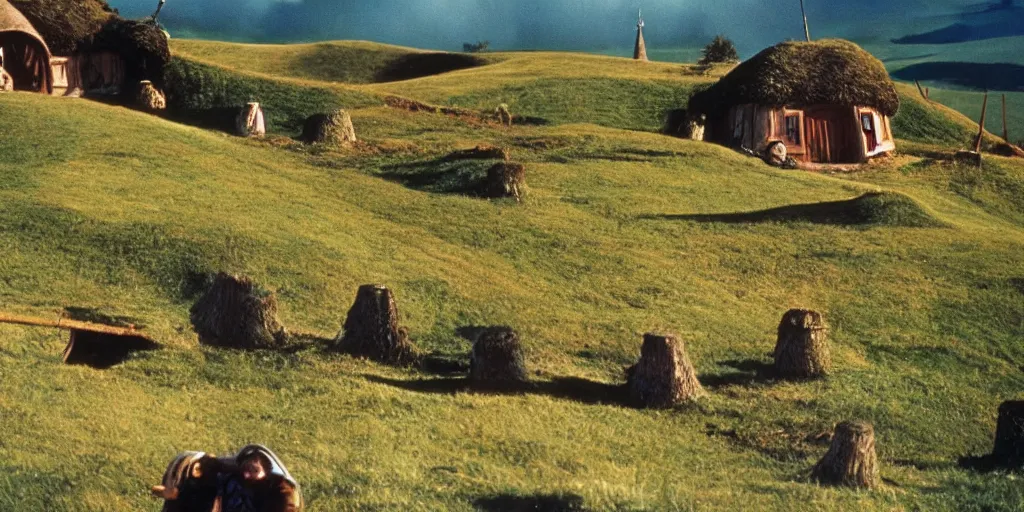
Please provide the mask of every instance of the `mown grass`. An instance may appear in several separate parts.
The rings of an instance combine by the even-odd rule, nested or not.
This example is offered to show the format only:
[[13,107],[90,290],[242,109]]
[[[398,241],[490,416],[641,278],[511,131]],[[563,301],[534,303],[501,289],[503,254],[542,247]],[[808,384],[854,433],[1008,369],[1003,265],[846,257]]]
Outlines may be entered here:
[[165,73],[166,92],[171,115],[178,119],[203,126],[231,131],[238,108],[252,101],[260,102],[263,107],[268,133],[295,135],[300,132],[304,122],[310,115],[340,108],[356,108],[382,104],[382,100],[374,95],[342,88],[312,87],[258,76],[248,75],[177,57],[169,63]]
[[[1020,162],[991,156],[980,172],[933,160],[945,131],[925,132],[898,157],[840,177],[775,169],[718,146],[589,124],[501,127],[375,106],[351,111],[362,144],[346,150],[304,146],[283,139],[239,140],[106,105],[17,94],[0,97],[0,305],[7,310],[51,317],[67,307],[140,320],[164,346],[105,371],[60,365],[61,336],[51,330],[0,326],[0,447],[0,509],[92,510],[160,508],[146,493],[176,451],[199,448],[222,454],[254,440],[272,446],[302,483],[312,510],[467,510],[497,503],[578,503],[591,510],[892,510],[1015,510],[1024,505],[1018,480],[1003,474],[980,475],[957,467],[957,458],[990,450],[997,404],[1021,396],[1024,328]],[[470,344],[455,333],[461,327],[507,323],[522,332],[536,391],[511,396],[455,392],[447,377],[387,368],[322,352],[316,345],[290,354],[223,351],[199,347],[187,321],[196,275],[219,270],[247,273],[280,296],[282,321],[291,329],[334,336],[360,283],[385,282],[397,293],[402,321],[423,350],[465,359]],[[640,411],[616,405],[606,393],[638,355],[641,334],[650,330],[679,331],[710,394],[701,404],[670,411]],[[830,323],[836,372],[825,381],[766,381],[757,370],[770,361],[774,328],[787,307],[820,308]],[[875,423],[885,485],[875,493],[822,488],[805,481],[809,467],[824,453],[832,424],[855,416]],[[406,83],[408,95],[429,100],[494,89],[505,73],[526,84],[550,68],[556,76],[591,73],[597,82],[623,79],[630,63],[590,56],[575,70],[561,67],[562,55],[530,56],[519,75],[509,61]],[[461,193],[459,179],[433,163],[451,151],[482,143],[505,145],[528,169],[529,195],[524,203],[484,200]],[[869,204],[868,222],[836,223],[809,216],[725,223],[712,216],[843,201],[877,191],[894,201]],[[662,74],[658,65],[639,70],[641,82]],[[921,112],[961,123],[937,107]],[[366,93],[390,92],[392,85],[365,86]],[[300,90],[317,82],[283,79]],[[668,78],[687,88],[693,78]]]

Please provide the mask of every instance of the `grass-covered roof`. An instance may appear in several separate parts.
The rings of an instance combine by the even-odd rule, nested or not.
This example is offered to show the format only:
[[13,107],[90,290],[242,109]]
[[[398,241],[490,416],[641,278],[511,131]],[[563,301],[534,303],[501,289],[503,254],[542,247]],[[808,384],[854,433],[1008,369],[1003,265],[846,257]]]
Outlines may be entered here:
[[9,0],[19,10],[42,36],[52,52],[56,55],[69,55],[78,49],[80,45],[89,40],[116,12],[103,0]]
[[895,86],[884,66],[879,60],[855,44],[844,40],[828,39],[811,42],[785,42],[766,49],[738,66],[716,84],[692,97],[689,105],[692,112],[706,114],[720,113],[733,106],[747,104],[799,107],[827,104],[831,105],[870,106],[889,116],[894,116],[900,106]]
[[24,15],[5,0],[0,0],[0,33],[7,32],[20,32],[28,35],[42,43],[44,47],[48,47],[42,37],[29,22]]

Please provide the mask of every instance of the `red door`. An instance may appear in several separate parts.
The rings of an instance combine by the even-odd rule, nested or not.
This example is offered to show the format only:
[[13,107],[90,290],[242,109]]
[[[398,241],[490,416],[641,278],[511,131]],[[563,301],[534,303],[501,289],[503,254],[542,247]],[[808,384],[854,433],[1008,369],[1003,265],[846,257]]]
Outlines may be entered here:
[[808,156],[811,162],[820,163],[837,163],[851,161],[850,156],[849,136],[852,128],[846,124],[852,124],[850,109],[839,107],[818,107],[805,111],[805,127],[808,152]]

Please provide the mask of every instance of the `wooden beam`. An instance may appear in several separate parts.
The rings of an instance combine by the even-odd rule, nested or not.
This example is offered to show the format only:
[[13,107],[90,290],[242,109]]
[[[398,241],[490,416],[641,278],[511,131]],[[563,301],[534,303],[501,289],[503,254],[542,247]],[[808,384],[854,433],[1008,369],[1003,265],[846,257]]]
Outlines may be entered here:
[[984,95],[981,116],[979,124],[979,132],[975,142],[974,152],[980,153],[985,129],[986,116],[987,110],[988,92],[986,91]]
[[915,80],[915,83],[919,92],[923,99],[924,97],[927,101],[928,97],[918,80]]
[[125,328],[93,323],[84,322],[63,318],[53,320],[41,318],[0,312],[0,324],[10,324],[41,327],[50,327],[68,330],[79,330],[119,336],[135,336],[150,339],[132,326]]
[[809,28],[808,21],[804,5],[804,0],[800,0],[801,10],[803,18],[803,24],[805,35],[806,41],[809,42],[811,41],[811,37],[809,32]]
[[1003,135],[1004,141],[1009,144],[1010,142],[1008,131],[1007,116],[1006,95],[1004,92],[1002,95],[1002,113]]

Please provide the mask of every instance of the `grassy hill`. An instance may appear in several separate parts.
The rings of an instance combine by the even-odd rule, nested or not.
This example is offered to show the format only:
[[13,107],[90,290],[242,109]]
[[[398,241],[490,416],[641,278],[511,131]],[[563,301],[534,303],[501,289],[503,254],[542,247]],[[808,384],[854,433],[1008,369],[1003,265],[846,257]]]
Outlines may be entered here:
[[[248,68],[210,52],[185,63],[199,84],[217,75],[221,97],[206,100],[205,109],[255,94],[286,134],[307,111],[337,104],[349,108],[362,143],[350,149],[309,148],[280,136],[248,141],[104,104],[20,94],[0,95],[0,302],[3,310],[54,317],[62,310],[141,323],[163,346],[106,370],[60,365],[61,336],[51,330],[0,325],[0,510],[159,510],[147,492],[175,453],[191,448],[223,453],[255,440],[275,448],[304,487],[310,510],[501,510],[518,505],[576,506],[588,510],[1014,510],[1024,506],[1024,494],[1014,477],[961,470],[957,458],[990,450],[998,403],[1021,396],[1024,328],[1024,162],[988,156],[982,169],[958,167],[936,157],[971,135],[970,121],[902,92],[901,155],[851,174],[829,175],[776,170],[722,147],[656,135],[660,112],[709,77],[684,75],[680,66],[565,54],[499,54],[487,65],[395,83],[329,83],[315,73],[272,76],[274,68]],[[384,282],[396,291],[402,321],[422,350],[463,359],[470,345],[455,332],[469,326],[510,324],[523,335],[535,391],[511,396],[464,393],[457,377],[394,369],[323,352],[316,338],[335,335],[360,283]],[[313,345],[285,353],[216,350],[198,346],[187,316],[203,277],[218,270],[247,273],[280,296],[282,321],[293,331],[313,332]],[[617,404],[613,387],[638,355],[641,335],[654,329],[680,332],[710,396],[697,405],[670,411],[640,411]],[[764,378],[778,321],[787,308],[816,307],[828,318],[836,373],[823,381],[784,382]],[[871,493],[818,487],[805,481],[835,422],[863,417],[876,425],[884,486]],[[484,200],[461,193],[487,166],[437,161],[449,152],[483,143],[507,146],[528,169],[529,194],[524,204]],[[490,108],[503,101],[550,124],[507,127],[381,106],[390,93],[428,102]]]

